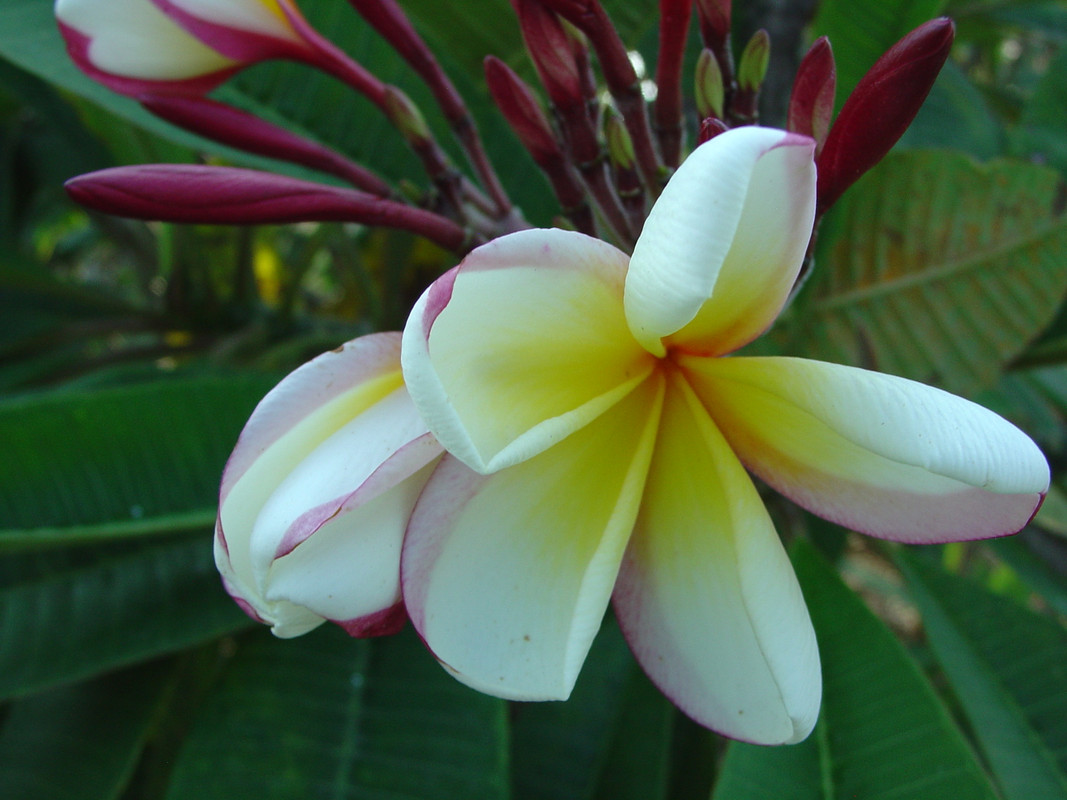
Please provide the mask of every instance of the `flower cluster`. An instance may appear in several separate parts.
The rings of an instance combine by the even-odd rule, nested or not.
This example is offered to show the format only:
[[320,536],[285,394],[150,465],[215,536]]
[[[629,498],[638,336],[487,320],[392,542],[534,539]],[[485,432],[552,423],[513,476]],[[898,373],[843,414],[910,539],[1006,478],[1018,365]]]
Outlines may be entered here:
[[[1049,485],[1048,465],[1036,445],[1013,425],[975,404],[920,384],[851,367],[793,358],[734,355],[768,328],[783,309],[802,270],[818,216],[903,130],[944,58],[952,27],[933,22],[886,55],[832,125],[833,65],[827,42],[817,43],[800,69],[786,132],[752,125],[767,43],[754,38],[734,74],[728,43],[729,3],[697,2],[707,52],[698,68],[703,142],[684,158],[676,77],[691,10],[689,2],[665,3],[655,138],[609,19],[592,0],[516,0],[520,23],[557,116],[551,124],[528,87],[499,61],[487,62],[490,90],[556,191],[575,230],[505,230],[519,219],[472,156],[483,190],[449,176],[453,200],[420,209],[363,189],[322,189],[315,199],[259,178],[274,221],[303,201],[301,215],[382,212],[382,224],[440,233],[459,252],[487,238],[428,288],[411,312],[405,331],[364,336],[295,370],[262,400],[241,435],[222,477],[215,557],[227,589],[248,613],[287,638],[331,619],[360,637],[394,632],[409,619],[440,663],[460,680],[486,693],[522,700],[567,698],[610,602],[639,663],[663,692],[696,721],[734,737],[762,743],[798,742],[809,734],[819,711],[820,669],[814,632],[790,564],[749,472],[815,514],[873,536],[918,544],[1014,533],[1030,520]],[[194,94],[253,58],[284,56],[351,73],[285,0],[122,0],[160,30],[159,64],[110,55],[105,42],[123,23],[92,0],[58,0],[57,9],[76,60],[120,90],[149,85],[146,104],[222,137],[231,114]],[[249,222],[241,180],[227,173],[147,175],[143,171],[84,177],[75,192],[129,213],[195,185],[213,187],[216,212]],[[403,54],[423,52],[390,0],[352,2]],[[589,46],[598,58],[619,117],[602,138],[591,124]],[[426,141],[415,114],[387,89],[383,101],[414,143]],[[926,87],[910,87],[880,119],[873,102],[901,72]],[[252,139],[310,160],[307,143],[259,127]],[[438,88],[440,73],[413,57]],[[441,106],[453,119],[463,108],[447,99]],[[607,142],[612,169],[598,156]],[[474,225],[476,205],[489,212]]]

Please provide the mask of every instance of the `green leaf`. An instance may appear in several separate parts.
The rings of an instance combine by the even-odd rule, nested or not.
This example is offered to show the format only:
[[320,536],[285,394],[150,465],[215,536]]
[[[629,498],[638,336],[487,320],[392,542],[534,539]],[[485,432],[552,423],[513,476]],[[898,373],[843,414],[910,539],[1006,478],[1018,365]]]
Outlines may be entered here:
[[888,628],[875,617],[810,544],[798,539],[791,555],[818,635],[825,690],[820,720],[813,734],[800,745],[772,748],[733,742],[727,753],[712,800],[841,800],[929,800],[936,797],[957,800],[994,800],[994,793],[963,736],[922,672]]
[[951,574],[904,551],[897,558],[922,615],[929,642],[966,714],[1006,800],[1054,800],[1067,797],[1067,635],[1062,626]]
[[170,688],[164,666],[157,664],[109,675],[105,677],[18,701],[11,706],[0,730],[0,796],[22,800],[110,800],[121,797],[162,703]]
[[230,800],[234,797],[383,800],[507,798],[507,741],[504,702],[468,690],[445,673],[411,631],[374,642],[353,640],[331,625],[298,640],[278,641],[262,630],[240,640],[237,653],[217,691],[209,695],[176,763],[167,800]]
[[254,406],[276,380],[272,375],[236,375],[229,377],[178,378],[82,393],[60,391],[0,401],[0,437],[5,443],[5,458],[0,461],[0,547],[53,541],[70,542],[170,532],[211,520],[216,503],[219,475],[240,430]]
[[1025,156],[1037,156],[1059,169],[1061,173],[1067,174],[1067,48],[1063,48],[1051,63],[1026,106],[1015,143],[1015,152]]
[[798,316],[782,329],[792,339],[789,351],[830,361],[861,365],[940,385],[963,395],[993,384],[1003,368],[1052,320],[1067,288],[1067,219],[1060,213],[1059,178],[1052,169],[1001,160],[979,166],[958,153],[929,151],[894,154],[861,180],[828,219],[815,272]]
[[1035,592],[1056,612],[1067,617],[1067,544],[1061,541],[1030,529],[1018,535],[989,541],[984,544],[991,549],[1016,572],[1022,581]]
[[938,16],[948,0],[824,0],[820,3],[813,27],[814,37],[825,35],[829,37],[833,48],[837,70],[837,104],[838,108],[853,90],[860,79],[882,54],[905,35],[919,25]]
[[[9,579],[0,591],[0,698],[18,696],[93,676],[101,672],[190,646],[251,624],[223,590],[212,559],[210,527],[190,540],[115,550],[100,547],[70,566],[42,570],[24,579]],[[0,561],[14,561],[0,570],[9,576],[26,556],[7,556]]]
[[614,618],[609,616],[605,621],[593,645],[570,699],[562,703],[529,703],[515,705],[512,729],[512,758],[513,794],[515,800],[579,800],[592,797],[609,753],[613,737],[620,732],[619,724],[623,711],[623,692],[636,666]]

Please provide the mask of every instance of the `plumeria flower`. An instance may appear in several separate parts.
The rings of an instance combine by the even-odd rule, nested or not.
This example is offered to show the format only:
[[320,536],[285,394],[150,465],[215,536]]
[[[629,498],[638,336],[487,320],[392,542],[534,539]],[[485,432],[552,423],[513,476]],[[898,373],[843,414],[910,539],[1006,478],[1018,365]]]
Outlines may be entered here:
[[329,618],[353,635],[366,636],[395,632],[406,620],[398,586],[402,537],[411,509],[442,450],[417,414],[404,387],[400,370],[400,333],[365,336],[309,362],[290,374],[260,402],[244,429],[223,474],[215,541],[216,562],[228,591],[251,617],[271,625],[276,636],[291,637],[307,632]]
[[199,94],[209,90],[246,65],[268,58],[295,58],[301,60],[315,60],[320,44],[291,0],[55,0],[55,14],[74,63],[93,78],[119,93],[134,95],[157,93]]
[[817,718],[822,684],[815,636],[790,562],[746,468],[798,504],[841,525],[887,539],[917,543],[990,537],[1019,531],[1037,509],[1050,480],[1047,463],[1033,441],[1011,424],[980,406],[919,383],[844,366],[794,358],[728,356],[760,335],[780,312],[794,283],[811,233],[816,198],[812,139],[775,130],[744,126],[722,134],[695,150],[676,172],[650,214],[631,257],[596,238],[558,230],[521,231],[487,243],[430,286],[413,310],[404,333],[402,360],[406,385],[428,428],[447,451],[418,498],[405,535],[401,563],[403,595],[408,614],[433,653],[461,681],[490,694],[522,700],[567,698],[610,600],[637,660],[661,690],[697,722],[736,738],[763,743],[793,743],[807,737]]

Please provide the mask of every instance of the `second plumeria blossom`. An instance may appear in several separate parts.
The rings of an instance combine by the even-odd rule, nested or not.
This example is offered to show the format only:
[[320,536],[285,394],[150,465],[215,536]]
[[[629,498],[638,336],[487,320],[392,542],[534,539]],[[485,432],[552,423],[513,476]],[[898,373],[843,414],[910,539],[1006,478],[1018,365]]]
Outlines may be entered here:
[[610,600],[635,655],[654,682],[694,720],[733,737],[763,743],[797,742],[809,734],[818,714],[822,686],[816,640],[798,584],[771,520],[745,468],[811,512],[870,535],[912,543],[983,538],[1016,532],[1032,517],[1049,485],[1048,465],[1036,445],[1014,426],[980,406],[918,383],[853,368],[794,358],[726,356],[760,335],[782,310],[804,258],[815,211],[814,141],[781,131],[747,126],[724,133],[694,151],[673,177],[647,219],[632,256],[585,235],[557,230],[520,231],[479,248],[427,290],[409,317],[402,348],[404,378],[415,405],[446,453],[422,492],[406,529],[401,560],[403,597],[409,616],[434,654],[460,680],[483,691],[514,699],[567,698]]

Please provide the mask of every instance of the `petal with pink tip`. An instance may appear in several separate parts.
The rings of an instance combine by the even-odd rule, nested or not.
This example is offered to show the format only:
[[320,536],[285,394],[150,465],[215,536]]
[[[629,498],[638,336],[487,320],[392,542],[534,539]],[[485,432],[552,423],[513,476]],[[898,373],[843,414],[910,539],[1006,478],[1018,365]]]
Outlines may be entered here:
[[536,455],[590,422],[625,396],[648,375],[655,363],[628,332],[621,302],[626,256],[612,246],[578,233],[555,230],[529,230],[502,237],[473,251],[458,267],[440,278],[427,290],[411,312],[405,331],[402,357],[406,384],[429,428],[449,452],[477,471],[488,473]]
[[55,13],[73,58],[81,67],[95,77],[102,74],[102,82],[109,85],[108,76],[135,82],[116,90],[131,94],[137,81],[144,81],[143,91],[158,89],[158,82],[172,83],[192,80],[217,73],[229,74],[236,63],[194,38],[147,0],[56,0]]
[[671,337],[670,344],[704,353],[727,353],[755,338],[767,328],[781,310],[798,273],[811,234],[815,203],[814,141],[804,137],[768,128],[740,127],[720,135],[694,150],[673,176],[647,218],[631,259],[625,290],[626,315],[634,335],[654,354],[664,353],[663,337]]
[[399,334],[380,334],[360,338],[297,369],[272,390],[253,412],[224,471],[217,528],[216,560],[231,592],[242,599],[281,636],[298,635],[325,617],[345,623],[352,630],[360,630],[360,620],[399,603],[399,551],[404,528],[419,489],[429,473],[424,468],[440,454],[440,446],[429,436],[404,389],[399,368]]
[[669,379],[660,429],[639,518],[621,570],[614,598],[619,623],[642,667],[672,702],[699,723],[734,738],[765,744],[791,743],[804,739],[815,725],[821,696],[821,679],[816,640],[799,585],[764,506],[746,472],[684,378],[676,372]]
[[223,3],[216,0],[149,0],[164,10],[178,10],[192,17],[230,28],[281,38],[296,38],[288,16],[297,12],[290,0],[227,0]]
[[987,538],[1021,530],[1037,509],[1050,481],[1047,461],[1032,440],[1007,421],[980,406],[924,384],[855,368],[794,358],[682,359],[697,391],[741,459],[766,482],[812,512],[853,529],[879,537],[915,543]]
[[501,697],[526,700],[565,699],[571,691],[610,598],[620,560],[635,519],[648,466],[662,394],[662,380],[654,375],[601,417],[536,457],[488,476],[477,475],[452,457],[445,457],[427,485],[413,515],[405,541],[402,561],[403,593],[412,622],[441,663],[461,681],[481,691]]

